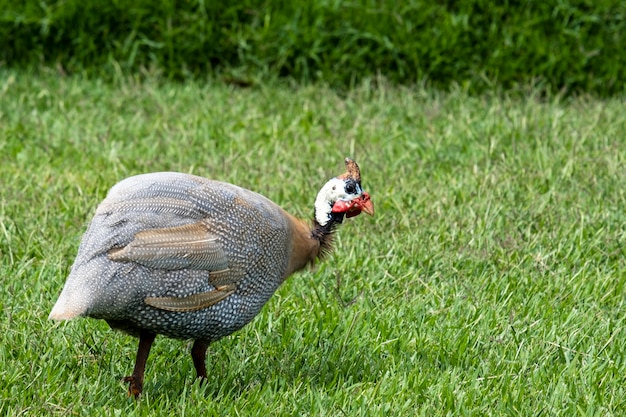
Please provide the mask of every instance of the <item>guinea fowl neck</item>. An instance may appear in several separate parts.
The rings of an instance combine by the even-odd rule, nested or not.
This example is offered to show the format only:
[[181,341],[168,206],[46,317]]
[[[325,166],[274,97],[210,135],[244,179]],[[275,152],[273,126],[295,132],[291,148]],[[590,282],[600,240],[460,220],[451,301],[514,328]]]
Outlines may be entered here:
[[314,218],[311,233],[312,238],[319,241],[320,247],[319,257],[326,255],[332,248],[333,234],[339,224],[343,223],[344,213],[331,213],[328,221],[323,225],[320,224],[314,216]]

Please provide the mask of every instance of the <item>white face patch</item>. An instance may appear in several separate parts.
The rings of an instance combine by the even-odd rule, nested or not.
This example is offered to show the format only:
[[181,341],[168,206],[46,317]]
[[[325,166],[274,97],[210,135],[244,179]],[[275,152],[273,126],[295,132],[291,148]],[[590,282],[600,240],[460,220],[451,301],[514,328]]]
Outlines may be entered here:
[[329,221],[333,205],[337,200],[350,201],[358,197],[362,194],[362,189],[358,184],[354,182],[356,192],[348,194],[345,189],[346,187],[347,181],[339,178],[333,178],[326,183],[319,192],[315,201],[315,217],[318,223],[323,226]]

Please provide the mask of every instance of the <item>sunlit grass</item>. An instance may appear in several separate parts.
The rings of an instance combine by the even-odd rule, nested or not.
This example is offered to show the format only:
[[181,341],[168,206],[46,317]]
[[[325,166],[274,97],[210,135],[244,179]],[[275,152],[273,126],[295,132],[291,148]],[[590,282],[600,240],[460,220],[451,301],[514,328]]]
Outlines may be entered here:
[[[472,98],[461,92],[440,93],[415,89],[372,88],[366,83],[343,97],[322,86],[298,88],[276,85],[241,90],[210,82],[180,84],[122,81],[112,86],[92,80],[0,72],[0,334],[0,415],[385,415],[618,415],[626,408],[624,308],[625,174],[626,124],[623,100],[572,99],[513,99],[491,95]],[[359,216],[339,229],[334,254],[314,269],[291,277],[247,328],[209,347],[208,385],[195,383],[188,342],[158,338],[148,362],[144,396],[137,402],[127,398],[121,378],[132,370],[137,340],[110,330],[105,323],[87,319],[57,325],[46,318],[65,280],[87,221],[110,186],[127,176],[148,171],[175,170],[232,182],[262,193],[299,217],[311,217],[314,196],[326,179],[339,173],[348,154],[358,161],[377,210],[375,217]]]

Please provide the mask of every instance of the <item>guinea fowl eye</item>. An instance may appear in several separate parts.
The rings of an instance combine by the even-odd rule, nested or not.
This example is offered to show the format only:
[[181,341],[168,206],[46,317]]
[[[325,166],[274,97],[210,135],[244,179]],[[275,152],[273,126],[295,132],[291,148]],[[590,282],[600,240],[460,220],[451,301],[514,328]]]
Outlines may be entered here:
[[356,186],[353,181],[348,181],[345,187],[345,191],[349,194],[353,194],[356,193]]

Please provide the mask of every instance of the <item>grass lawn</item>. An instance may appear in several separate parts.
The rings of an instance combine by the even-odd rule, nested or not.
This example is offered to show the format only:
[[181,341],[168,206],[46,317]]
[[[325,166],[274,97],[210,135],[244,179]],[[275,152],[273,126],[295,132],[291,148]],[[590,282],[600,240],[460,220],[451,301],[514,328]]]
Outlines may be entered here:
[[[626,413],[625,249],[626,239],[626,114],[623,100],[538,98],[531,90],[524,99],[493,95],[471,97],[460,91],[445,94],[419,89],[372,88],[368,83],[342,96],[326,88],[279,85],[239,89],[212,82],[177,84],[121,80],[114,86],[91,80],[1,70],[0,81],[0,415],[162,415],[425,416],[464,415],[618,415]],[[210,377],[207,385],[197,384],[187,342],[158,337],[148,361],[144,394],[138,402],[128,397],[121,378],[132,370],[138,340],[109,329],[106,323],[85,318],[57,325],[46,318],[63,285],[88,220],[109,188],[124,177],[150,171],[176,170],[232,182],[264,194],[295,215],[311,217],[315,195],[327,179],[341,172],[345,155],[356,158],[377,211],[374,217],[361,216],[346,222],[338,232],[334,254],[314,269],[291,277],[249,326],[209,347],[207,366]]]

